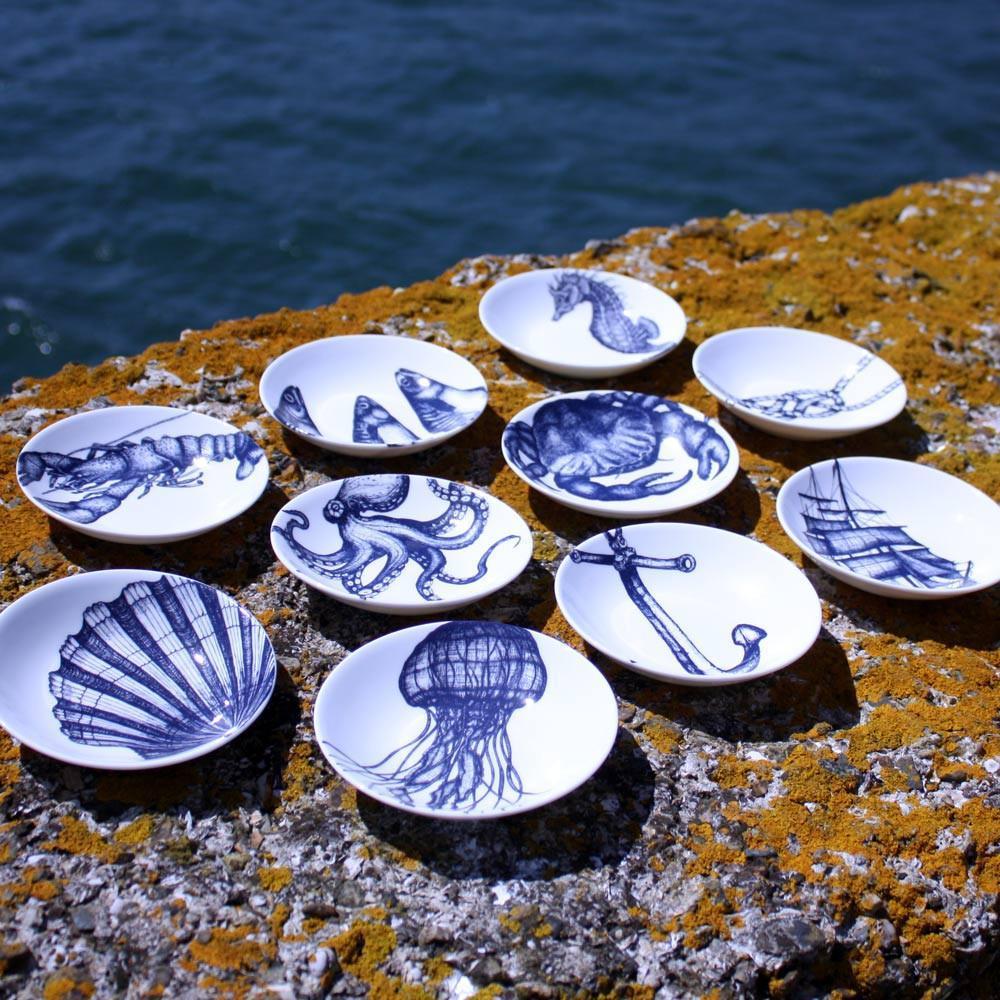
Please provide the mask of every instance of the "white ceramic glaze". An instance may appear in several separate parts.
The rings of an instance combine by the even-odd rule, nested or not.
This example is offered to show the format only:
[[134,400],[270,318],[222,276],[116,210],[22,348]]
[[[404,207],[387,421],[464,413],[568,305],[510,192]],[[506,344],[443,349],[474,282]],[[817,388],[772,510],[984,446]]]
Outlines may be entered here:
[[433,614],[474,602],[508,584],[522,572],[532,553],[532,535],[522,518],[502,501],[469,486],[430,477],[386,474],[332,481],[312,489],[293,499],[276,515],[271,530],[272,547],[284,566],[307,584],[347,604],[387,614]]
[[288,429],[319,446],[340,453],[372,457],[400,456],[425,450],[461,432],[479,417],[487,403],[487,387],[476,367],[450,350],[414,338],[379,335],[352,335],[319,340],[299,346],[278,357],[266,368],[259,385],[260,398],[268,412]]
[[943,599],[984,589],[1000,581],[1000,508],[992,499],[964,481],[928,466],[891,459],[871,457],[848,457],[816,463],[794,474],[778,491],[777,514],[784,530],[812,561],[835,577],[858,588],[882,596],[924,600]]
[[651,284],[612,272],[566,268],[554,268],[524,272],[496,283],[482,298],[479,310],[480,320],[489,333],[516,356],[542,369],[575,378],[607,378],[638,369],[669,353],[683,339],[686,327],[684,312],[675,300]]
[[333,670],[320,689],[314,712],[316,738],[326,758],[343,777],[378,801],[413,813],[443,819],[476,820],[514,814],[543,806],[577,788],[599,768],[613,746],[617,731],[617,704],[607,681],[582,655],[554,638],[515,626],[480,621],[423,624],[381,637],[355,651]]
[[714,496],[730,485],[739,468],[739,451],[731,436],[714,420],[688,406],[641,393],[602,390],[549,397],[522,410],[505,428],[502,443],[503,458],[518,476],[540,492],[565,506],[607,517],[640,519],[690,507]]
[[877,356],[852,342],[820,333],[781,327],[752,327],[716,334],[699,346],[693,357],[694,373],[708,391],[749,424],[779,436],[796,439],[823,439],[855,434],[891,420],[903,410],[907,397],[905,386],[894,368]]
[[2,651],[0,724],[22,743],[53,758],[76,765],[124,771],[167,766],[205,754],[231,741],[261,714],[273,690],[276,671],[274,652],[261,625],[225,594],[196,581],[155,571],[109,570],[81,574],[52,582],[26,594],[0,613],[0,647]]
[[94,537],[115,542],[151,544],[175,541],[203,533],[241,514],[258,499],[268,482],[268,461],[261,448],[246,434],[230,424],[198,412],[158,406],[115,406],[77,414],[44,428],[30,440],[18,456],[17,481],[29,499],[53,519]]
[[721,529],[680,523],[652,523],[626,526],[589,538],[561,563],[555,581],[556,600],[566,619],[588,643],[632,670],[663,680],[686,685],[716,686],[747,681],[772,673],[800,658],[813,644],[821,624],[821,605],[808,579],[791,562],[759,542]]

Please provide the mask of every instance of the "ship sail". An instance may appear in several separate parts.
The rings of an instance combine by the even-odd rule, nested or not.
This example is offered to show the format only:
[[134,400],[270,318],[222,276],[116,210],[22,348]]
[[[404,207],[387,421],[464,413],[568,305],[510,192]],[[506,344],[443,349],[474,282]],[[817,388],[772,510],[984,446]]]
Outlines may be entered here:
[[847,569],[878,580],[907,583],[915,587],[932,588],[958,587],[968,582],[972,566],[971,561],[961,564],[938,555],[912,536],[903,525],[894,524],[886,511],[876,507],[853,491],[843,474],[839,461],[835,460],[831,487],[827,492],[820,488],[814,470],[810,472],[809,491],[799,493],[801,514],[810,543],[817,554],[830,558]]

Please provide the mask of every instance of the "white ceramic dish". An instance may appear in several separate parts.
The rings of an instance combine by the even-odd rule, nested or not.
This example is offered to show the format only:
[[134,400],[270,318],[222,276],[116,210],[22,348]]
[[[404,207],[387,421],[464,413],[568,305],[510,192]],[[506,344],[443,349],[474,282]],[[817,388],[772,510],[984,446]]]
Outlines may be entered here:
[[29,441],[17,459],[17,481],[29,499],[53,519],[94,537],[115,542],[152,544],[170,542],[203,533],[241,514],[259,498],[268,481],[268,463],[263,451],[250,436],[227,423],[197,412],[158,406],[116,406],[77,414],[46,427]]
[[858,433],[891,420],[903,410],[907,399],[906,389],[896,370],[882,359],[854,343],[816,332],[780,327],[752,327],[716,334],[698,347],[693,356],[694,373],[708,391],[749,424],[779,436],[796,439],[824,439]]
[[73,765],[133,771],[175,764],[209,752],[231,741],[260,715],[272,694],[276,673],[275,654],[261,625],[226,594],[191,579],[152,571],[110,570],[80,574],[50,583],[27,594],[0,613],[0,648],[3,652],[0,722],[16,739],[39,752]]
[[522,572],[532,553],[532,536],[526,524],[510,507],[482,491],[458,483],[421,476],[385,474],[335,480],[312,489],[292,500],[276,515],[271,528],[272,547],[281,562],[299,579],[344,603],[382,613],[411,615],[438,613],[476,601],[508,584]]
[[386,635],[358,649],[333,670],[320,689],[314,712],[316,738],[329,763],[346,779],[378,801],[420,815],[446,819],[476,820],[515,814],[546,805],[578,787],[599,768],[613,746],[617,731],[617,704],[607,681],[582,655],[556,639],[520,627],[489,621],[428,623]]
[[340,453],[371,457],[401,456],[425,450],[459,433],[478,418],[487,404],[487,385],[473,364],[449,350],[414,338],[379,335],[350,335],[315,341],[290,350],[271,363],[262,375],[259,388],[261,400],[268,412],[288,429],[319,446]]
[[715,686],[752,680],[778,670],[802,656],[815,642],[821,623],[820,601],[806,576],[789,561],[759,542],[721,529],[678,523],[628,525],[590,538],[562,562],[555,580],[556,599],[566,619],[589,644],[634,671],[677,684]]
[[1000,507],[985,494],[961,480],[933,468],[910,462],[875,457],[851,457],[814,464],[794,474],[779,490],[776,512],[785,531],[812,561],[837,578],[860,589],[884,596],[923,600],[942,599],[984,589],[1000,581]]
[[486,292],[478,309],[482,324],[491,335],[516,356],[543,369],[575,378],[607,378],[638,369],[669,353],[683,339],[687,321],[678,302],[652,285],[614,272],[565,268],[553,268],[525,272],[500,281]]
[[503,458],[518,476],[540,492],[565,506],[607,517],[634,518],[654,516],[693,506],[719,493],[731,483],[739,467],[739,450],[730,435],[717,423],[692,408],[655,396],[625,391],[597,391],[565,394],[545,399],[522,410],[506,427],[502,439]]

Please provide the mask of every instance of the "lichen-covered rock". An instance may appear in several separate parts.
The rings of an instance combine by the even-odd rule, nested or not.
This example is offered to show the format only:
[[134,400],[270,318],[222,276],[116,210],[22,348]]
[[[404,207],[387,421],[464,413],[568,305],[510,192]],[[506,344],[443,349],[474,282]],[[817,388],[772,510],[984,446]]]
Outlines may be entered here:
[[[156,567],[221,585],[259,617],[275,644],[281,667],[275,699],[251,730],[215,755],[151,774],[115,774],[63,766],[0,737],[0,993],[22,997],[199,995],[554,996],[569,992],[624,997],[913,996],[971,989],[1000,942],[1000,686],[997,682],[998,589],[931,605],[885,600],[839,584],[802,559],[775,520],[775,493],[792,471],[821,458],[864,453],[910,458],[958,475],[993,496],[1000,494],[1000,307],[1000,175],[915,186],[841,211],[698,220],[677,228],[639,230],[565,258],[487,257],[464,261],[435,281],[344,296],[329,307],[228,322],[90,369],[75,364],[44,381],[23,380],[0,406],[0,604],[67,573],[116,566]],[[383,466],[331,455],[284,434],[259,405],[255,384],[276,355],[311,338],[363,331],[431,339],[472,359],[490,382],[490,408],[467,433],[429,452],[394,461],[392,470],[446,476],[485,487],[523,513],[535,533],[535,557],[523,577],[469,614],[530,625],[584,648],[554,606],[551,575],[569,548],[604,525],[535,495],[502,464],[500,429],[529,399],[578,384],[537,371],[496,348],[476,320],[479,297],[499,277],[542,264],[598,265],[650,281],[678,298],[690,319],[688,339],[664,361],[615,384],[718,411],[691,373],[692,348],[715,331],[753,324],[803,325],[864,344],[901,370],[912,401],[890,425],[841,441],[799,444],[770,437],[720,414],[740,445],[743,474],[722,495],[680,517],[753,535],[803,566],[824,601],[824,627],[814,649],[787,670],[748,685],[702,690],[661,685],[594,656],[619,695],[621,729],[606,766],[577,793],[533,813],[492,823],[448,825],[395,812],[357,794],[325,765],[312,739],[311,713],[318,686],[345,654],[397,624],[329,601],[290,577],[270,554],[268,524],[286,499],[321,481]],[[234,422],[257,438],[269,455],[273,484],[250,512],[203,537],[159,548],[109,545],[49,522],[15,487],[14,458],[31,433],[64,415],[116,402],[186,405]]]

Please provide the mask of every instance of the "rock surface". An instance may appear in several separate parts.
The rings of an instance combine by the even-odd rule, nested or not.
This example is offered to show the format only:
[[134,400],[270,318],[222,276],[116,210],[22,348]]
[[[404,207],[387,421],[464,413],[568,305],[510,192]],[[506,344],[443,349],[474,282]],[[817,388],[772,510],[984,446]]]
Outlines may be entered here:
[[[0,603],[68,573],[111,567],[152,567],[196,577],[231,592],[265,624],[280,658],[279,686],[267,711],[240,739],[210,757],[150,774],[117,774],[63,766],[0,736],[0,994],[22,997],[201,995],[551,996],[567,992],[646,997],[970,994],[1000,942],[1000,687],[997,683],[998,589],[931,605],[880,599],[836,582],[805,561],[777,525],[774,494],[793,471],[815,460],[849,454],[886,455],[930,464],[1000,495],[1000,406],[995,379],[1000,359],[1000,174],[912,187],[839,211],[697,220],[675,228],[638,230],[564,258],[485,257],[464,261],[435,281],[344,296],[329,307],[228,322],[90,369],[72,365],[45,381],[23,380],[0,406]],[[312,738],[311,711],[319,685],[348,651],[405,623],[349,609],[310,591],[276,564],[267,541],[270,520],[286,499],[324,480],[383,467],[330,455],[284,434],[260,407],[255,384],[270,359],[308,339],[360,331],[427,338],[477,363],[490,383],[490,407],[472,429],[430,452],[395,461],[390,470],[435,474],[487,487],[522,513],[535,532],[534,558],[522,578],[468,614],[530,625],[584,648],[554,606],[551,575],[570,547],[606,525],[532,494],[499,458],[500,428],[527,402],[580,384],[542,374],[495,347],[477,322],[477,301],[493,280],[526,268],[556,264],[599,266],[650,281],[677,297],[690,319],[688,339],[661,362],[616,384],[719,412],[690,372],[693,347],[717,331],[752,324],[801,325],[853,340],[883,356],[903,374],[911,396],[907,411],[887,426],[841,442],[797,443],[773,438],[720,414],[741,448],[742,474],[721,496],[675,518],[720,526],[761,539],[804,568],[823,600],[824,627],[814,649],[790,668],[752,684],[702,691],[657,684],[591,654],[619,697],[621,726],[611,757],[592,780],[560,803],[502,822],[452,825],[409,817],[358,795],[326,766]],[[245,516],[200,538],[159,548],[104,544],[50,522],[20,495],[12,470],[27,436],[62,416],[114,402],[188,406],[237,423],[266,447],[273,484]]]

